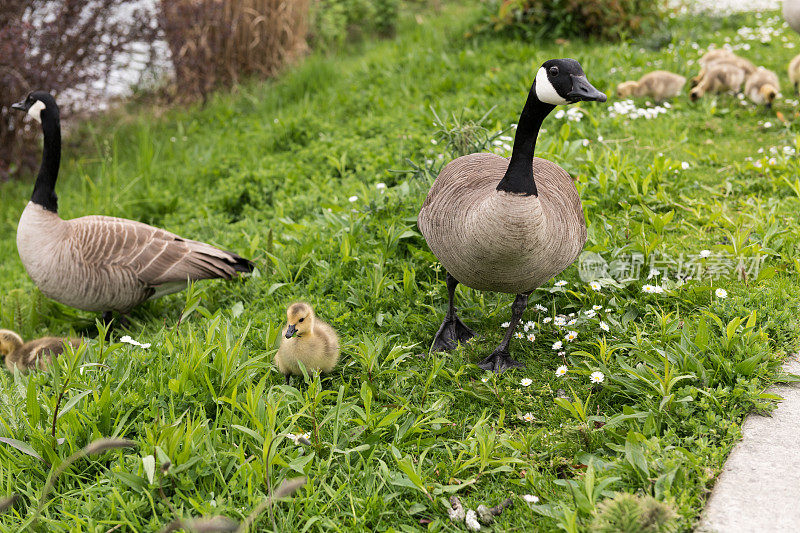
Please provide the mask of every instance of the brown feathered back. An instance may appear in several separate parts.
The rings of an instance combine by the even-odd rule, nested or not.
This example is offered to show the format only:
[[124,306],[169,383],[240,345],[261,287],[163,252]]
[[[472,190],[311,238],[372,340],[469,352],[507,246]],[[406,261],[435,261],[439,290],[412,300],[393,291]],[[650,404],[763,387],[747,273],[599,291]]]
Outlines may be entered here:
[[534,158],[533,170],[539,196],[527,196],[495,190],[508,168],[508,159],[493,154],[481,153],[461,157],[448,164],[435,180],[419,214],[418,225],[431,249],[447,271],[461,283],[475,289],[519,294],[531,291],[565,269],[575,260],[585,244],[587,236],[582,206],[572,178],[561,167],[545,159]]

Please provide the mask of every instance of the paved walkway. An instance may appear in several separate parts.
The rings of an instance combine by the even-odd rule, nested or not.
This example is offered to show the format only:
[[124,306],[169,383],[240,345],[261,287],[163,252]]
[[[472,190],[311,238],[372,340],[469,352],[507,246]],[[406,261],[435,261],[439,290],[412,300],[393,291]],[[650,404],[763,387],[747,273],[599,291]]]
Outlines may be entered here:
[[[775,386],[769,391],[785,398],[769,416],[750,415],[742,426],[743,439],[734,449],[727,461],[704,511],[698,532],[735,533],[792,533],[800,531],[800,384]],[[786,362],[784,369],[788,372],[800,375],[800,363],[796,358]]]

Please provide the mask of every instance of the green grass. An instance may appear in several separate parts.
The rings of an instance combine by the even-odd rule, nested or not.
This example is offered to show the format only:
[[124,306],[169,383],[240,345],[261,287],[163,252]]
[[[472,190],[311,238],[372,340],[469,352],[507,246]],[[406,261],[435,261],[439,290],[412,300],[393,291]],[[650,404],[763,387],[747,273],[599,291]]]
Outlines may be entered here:
[[[395,41],[371,43],[331,56],[314,55],[274,83],[248,85],[213,97],[205,108],[174,109],[162,116],[137,108],[86,124],[68,136],[58,190],[63,218],[99,213],[137,219],[253,257],[259,266],[257,275],[238,282],[197,284],[191,291],[146,304],[133,313],[131,335],[151,348],[97,342],[64,357],[53,371],[24,376],[0,372],[0,435],[26,445],[0,443],[0,494],[19,494],[19,501],[0,520],[3,531],[15,531],[32,520],[40,499],[44,502],[34,528],[43,531],[156,531],[174,519],[222,514],[241,521],[283,480],[305,474],[310,482],[293,497],[257,518],[258,529],[372,531],[451,530],[445,499],[457,493],[468,508],[495,504],[510,495],[535,494],[541,501],[532,507],[520,499],[497,519],[496,530],[588,530],[597,504],[617,491],[649,493],[678,511],[681,530],[690,530],[748,411],[769,408],[774,399],[762,391],[778,378],[782,356],[795,348],[798,331],[798,166],[796,158],[778,154],[770,165],[770,148],[799,143],[796,106],[780,102],[771,113],[723,95],[692,104],[681,96],[667,113],[651,120],[611,118],[605,105],[580,105],[586,115],[579,123],[548,117],[536,153],[558,162],[577,178],[589,228],[588,249],[609,258],[636,253],[696,257],[701,248],[744,258],[766,255],[760,278],[665,282],[665,294],[643,293],[644,280],[604,284],[599,293],[580,280],[575,265],[560,276],[568,285],[536,290],[524,319],[537,322],[535,343],[514,339],[513,351],[528,367],[487,378],[473,363],[491,351],[502,335],[512,296],[458,289],[459,313],[482,337],[450,354],[425,355],[446,308],[444,274],[415,227],[415,217],[433,178],[452,156],[450,145],[485,145],[516,121],[538,64],[551,57],[579,58],[593,84],[611,94],[616,83],[655,67],[693,75],[694,41],[702,47],[767,19],[745,14],[726,21],[707,18],[673,20],[664,34],[629,44],[522,42],[497,38],[464,39],[475,9],[447,6],[442,13],[407,16]],[[30,193],[31,182],[0,185],[0,324],[29,338],[83,329],[97,317],[57,305],[39,294],[26,275],[15,250],[15,225]],[[304,298],[341,333],[344,357],[324,390],[317,379],[301,390],[285,386],[272,361],[287,303]],[[42,497],[49,474],[66,458],[101,436],[131,439],[139,448],[103,452],[71,464]],[[779,38],[741,53],[783,75],[785,97],[792,97],[783,70],[794,53]],[[554,373],[563,361],[550,346],[567,332],[543,320],[561,313],[580,315],[577,340],[565,344],[570,372],[560,379]],[[310,445],[296,445],[284,435],[308,432]],[[592,305],[604,306],[598,318],[580,314]],[[588,382],[593,371],[605,373],[602,385]],[[675,49],[646,47],[659,39]],[[728,290],[725,300],[713,295],[718,286]]]

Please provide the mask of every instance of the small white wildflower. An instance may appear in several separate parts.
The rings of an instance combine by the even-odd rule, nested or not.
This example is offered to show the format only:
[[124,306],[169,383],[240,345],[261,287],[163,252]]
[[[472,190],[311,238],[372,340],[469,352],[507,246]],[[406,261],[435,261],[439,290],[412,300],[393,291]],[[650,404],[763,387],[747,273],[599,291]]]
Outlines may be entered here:
[[727,298],[728,294],[726,290],[722,288],[718,288],[715,290],[715,294],[718,298],[722,299]]
[[354,195],[354,196],[349,197],[349,202],[351,202],[352,203],[357,201],[358,200],[358,196]]
[[560,280],[555,283],[556,288],[557,287],[567,286],[567,281],[563,280]]
[[601,383],[604,381],[604,377],[605,377],[603,373],[599,371],[595,371],[590,375],[590,379],[592,383]]
[[588,318],[592,318],[596,315],[596,311],[591,309],[589,310],[584,311],[585,316]]
[[525,325],[532,329],[536,327],[536,322],[532,321],[527,321]]
[[531,378],[524,378],[522,379],[521,379],[520,383],[523,387],[527,387],[531,385],[533,381],[532,380]]
[[510,326],[510,322],[504,322],[501,324],[501,328],[508,328]]
[[652,278],[660,275],[661,273],[658,269],[652,268],[651,269],[647,277],[647,279],[651,279]]
[[542,312],[546,312],[547,310],[548,309],[544,306],[540,304],[535,304],[533,308],[538,311]]
[[539,502],[539,498],[537,496],[530,494],[526,494],[522,496],[523,500],[530,504],[534,504]]
[[684,170],[686,170],[690,168],[690,164],[687,162],[685,161],[681,163],[681,168]]
[[467,511],[465,519],[465,523],[468,529],[472,531],[478,531],[482,528],[477,518],[477,514],[475,510],[471,509]]
[[515,334],[514,334],[516,338],[520,339],[524,338],[524,334],[521,332],[515,332]]
[[563,346],[563,345],[562,341],[555,341],[557,342],[553,343],[552,348],[554,350],[560,350]]
[[576,339],[578,335],[579,334],[575,331],[569,331],[565,337],[564,338],[565,340],[570,342]]
[[572,319],[568,321],[566,325],[571,326],[576,324],[577,323],[577,319]]
[[711,254],[712,253],[711,250],[705,249],[704,249],[699,252],[699,256],[702,258],[708,258]]
[[589,284],[590,288],[595,291],[599,291],[598,292],[602,290],[602,286],[600,282],[596,280],[589,282]]
[[770,128],[772,127],[772,123],[768,121],[766,122],[764,122],[763,127],[766,128]]
[[489,380],[489,377],[485,377],[481,378],[481,380],[484,384],[485,383]]
[[610,329],[609,325],[606,322],[602,321],[599,323],[599,327],[604,331],[608,332]]
[[379,189],[377,190],[382,191],[386,189],[387,187],[387,185],[385,183],[381,182],[376,184],[376,189]]
[[600,305],[593,305],[592,308],[595,312],[596,311],[602,310],[602,306]]
[[568,367],[566,365],[563,365],[559,366],[555,372],[555,373],[557,377],[561,377],[565,375],[568,371]]
[[531,326],[529,324],[525,323],[523,326],[524,331],[527,332],[531,329]]
[[535,334],[531,333],[527,335],[527,340],[531,342],[534,342],[536,338]]
[[528,412],[524,414],[522,418],[526,421],[529,422],[533,422],[535,419],[535,417],[529,412]]

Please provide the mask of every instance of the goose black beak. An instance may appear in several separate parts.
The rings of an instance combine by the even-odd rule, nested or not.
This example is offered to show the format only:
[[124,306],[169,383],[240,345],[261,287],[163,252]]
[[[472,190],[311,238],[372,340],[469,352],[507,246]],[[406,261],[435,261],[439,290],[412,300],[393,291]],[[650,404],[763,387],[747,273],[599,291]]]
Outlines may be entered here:
[[296,332],[297,331],[295,326],[290,324],[287,328],[285,335],[286,339],[292,338]]
[[25,112],[27,111],[25,100],[21,102],[18,102],[11,105],[11,108],[14,109]]
[[606,95],[598,90],[590,84],[585,76],[578,76],[572,75],[572,88],[567,97],[571,102],[584,101],[589,101],[606,102],[607,98]]

